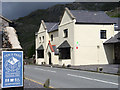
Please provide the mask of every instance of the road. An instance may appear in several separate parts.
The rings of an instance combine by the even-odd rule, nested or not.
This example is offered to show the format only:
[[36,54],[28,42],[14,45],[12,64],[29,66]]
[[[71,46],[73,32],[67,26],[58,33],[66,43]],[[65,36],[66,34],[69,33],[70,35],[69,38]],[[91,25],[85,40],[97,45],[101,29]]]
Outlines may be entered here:
[[29,65],[25,65],[24,68],[25,72],[24,73],[25,77],[26,77],[33,80],[37,82],[44,83],[49,77],[50,81],[50,86],[54,87],[55,88],[118,88],[118,76],[116,75],[112,75],[99,73],[91,72],[76,70],[64,69],[58,68],[54,68],[41,66]]

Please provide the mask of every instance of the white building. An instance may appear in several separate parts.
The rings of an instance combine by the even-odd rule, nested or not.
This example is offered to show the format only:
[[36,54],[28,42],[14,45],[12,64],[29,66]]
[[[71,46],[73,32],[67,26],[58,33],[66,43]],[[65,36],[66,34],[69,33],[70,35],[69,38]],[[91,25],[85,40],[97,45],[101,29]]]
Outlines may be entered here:
[[62,64],[69,65],[86,65],[105,64],[111,64],[115,63],[116,55],[114,45],[115,47],[115,43],[109,43],[111,38],[113,38],[118,32],[119,31],[115,31],[115,26],[119,24],[117,22],[117,18],[112,18],[108,16],[108,15],[101,11],[96,11],[98,12],[92,11],[70,10],[67,8],[65,8],[65,11],[62,18],[61,22],[57,23],[44,22],[42,19],[41,24],[38,33],[36,33],[36,64],[44,64],[42,63],[51,64],[55,64],[64,65]]

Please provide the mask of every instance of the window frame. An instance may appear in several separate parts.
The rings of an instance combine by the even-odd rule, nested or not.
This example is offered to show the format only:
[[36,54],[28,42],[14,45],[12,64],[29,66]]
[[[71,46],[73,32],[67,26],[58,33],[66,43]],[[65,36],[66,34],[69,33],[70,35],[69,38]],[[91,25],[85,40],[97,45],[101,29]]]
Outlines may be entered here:
[[44,36],[42,36],[43,41],[44,43]]
[[[61,48],[63,49],[59,49],[59,59],[71,59],[71,48]],[[65,54],[65,52],[66,52],[66,53]],[[67,56],[67,57],[66,58],[66,56]]]
[[64,38],[67,38],[68,36],[68,29],[65,29],[63,30],[64,34]]
[[107,30],[100,30],[100,39],[107,39]]
[[39,37],[39,41],[41,44],[41,37]]
[[51,34],[51,41],[53,41],[53,34]]
[[[37,50],[37,58],[44,58],[44,50]],[[42,54],[41,55],[41,53],[42,53]]]

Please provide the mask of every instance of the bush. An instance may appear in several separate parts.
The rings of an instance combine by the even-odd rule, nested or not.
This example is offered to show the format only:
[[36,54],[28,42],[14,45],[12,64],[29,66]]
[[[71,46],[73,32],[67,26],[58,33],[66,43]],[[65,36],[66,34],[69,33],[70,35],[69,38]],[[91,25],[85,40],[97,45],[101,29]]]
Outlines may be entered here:
[[33,44],[31,47],[31,48],[28,49],[28,55],[26,55],[30,58],[32,58],[33,54],[35,54],[35,48]]

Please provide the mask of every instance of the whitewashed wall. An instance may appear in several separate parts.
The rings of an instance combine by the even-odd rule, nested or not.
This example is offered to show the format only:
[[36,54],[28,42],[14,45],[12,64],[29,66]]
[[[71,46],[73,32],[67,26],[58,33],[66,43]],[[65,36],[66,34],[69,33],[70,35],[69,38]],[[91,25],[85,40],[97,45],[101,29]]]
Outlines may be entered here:
[[[113,57],[114,59],[113,53],[114,55],[113,47],[108,46],[104,47],[103,44],[104,40],[105,41],[114,35],[114,26],[112,25],[87,25],[83,24],[85,25],[76,24],[75,27],[74,33],[75,33],[74,37],[75,43],[78,42],[79,44],[78,49],[75,49],[75,48],[77,44],[76,44],[74,48],[75,50],[74,54],[75,56],[75,65],[83,65],[98,64],[105,64],[112,63]],[[107,30],[107,39],[100,39],[100,30]],[[105,48],[107,52],[108,50],[109,48],[109,51],[106,55]],[[109,58],[106,57],[111,57]]]
[[[75,23],[74,25],[75,21],[73,20],[72,20],[68,13],[65,11],[65,12],[62,19],[60,24],[59,27],[59,43],[58,41],[59,45],[58,46],[62,44],[65,40],[67,40],[71,47],[70,54],[71,52],[71,59],[60,59],[59,62],[60,65],[65,64],[66,65],[71,64],[69,65],[74,65],[74,60],[75,62],[74,57],[74,48],[73,50],[74,44],[74,27]],[[64,30],[67,29],[68,29],[68,37],[66,38],[64,38]]]
[[[44,27],[42,23],[41,24],[38,32],[38,36],[36,38],[36,49],[42,45],[43,45],[44,49],[44,58],[37,58],[37,50],[36,53],[36,62],[37,64],[41,64],[41,62],[46,62],[47,61],[46,57],[47,58],[46,54],[46,50],[48,43],[49,37],[47,31]],[[43,41],[43,37],[44,35],[44,39]],[[41,36],[41,40],[40,42],[40,38]]]

